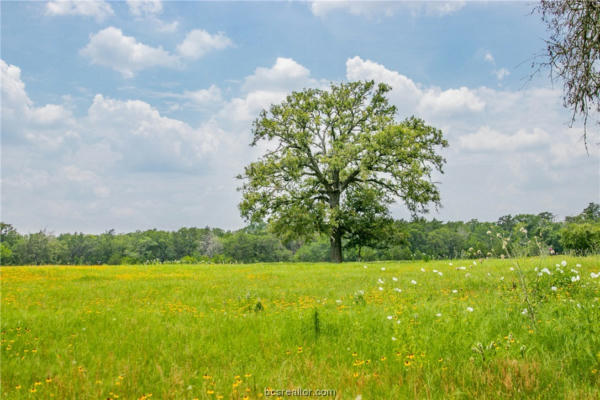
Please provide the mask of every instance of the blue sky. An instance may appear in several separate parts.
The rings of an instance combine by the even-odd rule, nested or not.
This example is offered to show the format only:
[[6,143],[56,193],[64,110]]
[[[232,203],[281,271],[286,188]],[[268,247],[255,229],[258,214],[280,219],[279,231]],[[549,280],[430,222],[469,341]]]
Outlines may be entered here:
[[[234,177],[261,152],[248,147],[251,123],[261,109],[282,100],[286,93],[306,87],[326,87],[329,82],[364,79],[388,82],[394,89],[390,97],[399,110],[399,119],[414,113],[444,131],[450,143],[444,175],[440,176],[443,209],[429,216],[441,219],[495,219],[509,213],[550,211],[562,217],[577,213],[591,201],[599,201],[599,157],[595,143],[586,154],[578,124],[569,129],[569,112],[561,107],[561,85],[553,86],[545,73],[528,80],[533,55],[542,52],[545,30],[537,15],[531,15],[532,3],[517,2],[177,2],[152,0],[121,2],[2,2],[2,219],[23,231],[39,230],[100,232],[113,228],[122,231],[151,228],[176,229],[182,226],[218,226],[231,229],[243,226],[237,208],[240,197]],[[396,217],[408,216],[400,203],[392,208]]]

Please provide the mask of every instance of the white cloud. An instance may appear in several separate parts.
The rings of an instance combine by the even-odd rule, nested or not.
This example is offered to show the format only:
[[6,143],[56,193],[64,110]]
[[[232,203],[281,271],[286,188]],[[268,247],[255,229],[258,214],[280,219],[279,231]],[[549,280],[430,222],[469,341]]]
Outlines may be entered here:
[[191,59],[197,59],[203,56],[207,53],[213,50],[219,50],[224,49],[233,45],[233,43],[224,33],[220,32],[213,35],[201,29],[197,29],[189,32],[186,36],[182,43],[177,46],[177,52],[183,57]]
[[127,0],[127,4],[132,15],[137,16],[142,16],[153,15],[162,13],[162,4],[161,0]]
[[[111,26],[91,35],[88,44],[80,50],[80,54],[86,57],[94,64],[109,67],[119,72],[126,78],[131,78],[139,71],[153,67],[162,67],[177,68],[183,65],[182,59],[198,59],[209,51],[223,49],[232,45],[232,41],[222,32],[213,35],[203,30],[198,29],[189,32],[184,39],[177,47],[177,55],[165,50],[161,46],[155,47],[139,42],[134,37],[124,35],[120,29]],[[162,28],[170,30],[178,28],[175,22]]]
[[2,132],[3,140],[11,142],[18,142],[26,139],[38,145],[44,144],[53,148],[61,144],[65,137],[72,134],[71,129],[75,123],[70,110],[61,105],[49,104],[37,108],[26,92],[24,83],[21,79],[21,70],[16,66],[7,64],[4,60],[0,60],[1,79],[2,117]]
[[257,90],[265,91],[266,90],[279,90],[284,89],[288,90],[299,89],[303,85],[317,82],[310,78],[310,71],[305,67],[301,65],[291,58],[278,57],[274,65],[270,68],[264,67],[257,67],[253,74],[245,78],[242,89],[246,91]]
[[179,25],[179,21],[173,21],[169,23],[165,22],[158,17],[163,12],[163,5],[161,0],[127,0],[130,12],[136,19],[144,21],[147,27],[152,28],[163,33],[171,33],[176,31]]
[[464,110],[474,112],[481,111],[485,106],[485,102],[472,90],[465,87],[454,89],[443,90],[434,87],[427,89],[423,89],[412,80],[396,71],[390,70],[384,66],[370,60],[364,60],[357,56],[347,60],[346,65],[346,76],[348,80],[372,80],[389,84],[393,88],[389,98],[399,109],[399,113],[409,115],[417,111],[425,114],[456,112]]
[[524,150],[549,145],[550,135],[542,129],[536,128],[529,132],[524,129],[519,130],[513,134],[503,134],[487,126],[483,126],[476,133],[460,136],[459,141],[461,148],[472,151],[483,151],[504,152]]
[[499,70],[495,70],[494,73],[494,74],[498,80],[503,80],[506,76],[510,75],[510,71],[508,69],[504,68],[500,68]]
[[494,64],[495,62],[495,60],[492,54],[489,51],[485,53],[484,58],[485,61]]
[[259,90],[248,93],[246,96],[232,99],[227,103],[219,113],[220,119],[225,120],[229,119],[234,122],[248,123],[256,118],[262,109],[268,109],[271,104],[276,104],[284,100],[288,92],[283,90],[279,91],[262,91]]
[[54,16],[71,15],[77,15],[93,17],[100,21],[109,16],[114,15],[114,12],[111,6],[104,0],[83,1],[75,0],[51,0],[46,5],[46,14]]
[[413,15],[423,14],[441,16],[452,14],[464,7],[466,2],[462,0],[446,1],[422,1],[404,2],[382,1],[346,0],[334,0],[330,1],[314,1],[310,2],[310,8],[314,16],[323,17],[337,11],[347,12],[353,15],[362,16],[369,18],[373,18],[379,16],[389,17],[399,12],[409,12]]
[[160,32],[167,33],[171,33],[176,31],[179,25],[178,21],[173,21],[169,23],[167,23],[157,18],[150,18],[150,22],[151,21],[156,25],[156,29]]
[[272,104],[281,103],[290,92],[307,88],[326,88],[327,81],[314,79],[307,68],[290,58],[278,57],[272,67],[257,67],[252,75],[247,76],[242,82],[241,89],[245,94],[241,97],[234,98],[227,102],[218,114],[219,119],[242,123],[237,127],[245,126],[249,127],[248,123],[256,118],[260,111],[267,108]]
[[190,100],[194,104],[203,107],[221,103],[223,101],[222,94],[220,88],[215,85],[211,85],[208,89],[203,89],[192,91],[184,91],[182,97]]
[[148,103],[138,100],[129,100],[125,101],[107,98],[101,95],[96,95],[88,111],[88,116],[86,122],[113,151],[124,156],[122,162],[132,168],[141,170],[150,169],[160,166],[164,169],[184,169],[193,168],[203,156],[217,147],[218,140],[216,135],[219,131],[207,126],[196,129],[181,121],[161,116],[159,112]]
[[160,66],[167,67],[173,67],[178,65],[178,59],[160,47],[152,47],[139,42],[133,37],[124,35],[120,29],[113,27],[108,27],[90,36],[90,42],[79,52],[84,56],[90,59],[92,63],[104,66],[109,67],[121,73],[124,77],[129,78],[133,77],[136,72],[147,68]]
[[458,89],[450,89],[443,91],[437,88],[427,90],[423,95],[420,101],[418,108],[421,112],[431,112],[435,113],[446,112],[451,112],[465,110],[475,112],[483,110],[485,106],[485,102],[475,94],[475,92],[465,87],[461,87]]

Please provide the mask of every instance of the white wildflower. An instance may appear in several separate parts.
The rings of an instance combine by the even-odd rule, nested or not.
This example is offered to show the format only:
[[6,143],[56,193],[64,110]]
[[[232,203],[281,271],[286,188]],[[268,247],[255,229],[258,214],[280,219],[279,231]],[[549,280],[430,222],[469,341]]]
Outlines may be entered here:
[[411,280],[411,284],[415,285],[418,283],[414,280]]
[[561,263],[561,264],[564,268],[567,264],[566,260],[563,260]]
[[475,311],[474,310],[472,307],[468,307],[467,306],[466,311],[471,312]]
[[553,291],[557,291],[557,287],[556,286],[552,286],[551,289]]
[[576,282],[580,280],[580,276],[578,275],[574,276],[572,276],[571,279],[572,282]]

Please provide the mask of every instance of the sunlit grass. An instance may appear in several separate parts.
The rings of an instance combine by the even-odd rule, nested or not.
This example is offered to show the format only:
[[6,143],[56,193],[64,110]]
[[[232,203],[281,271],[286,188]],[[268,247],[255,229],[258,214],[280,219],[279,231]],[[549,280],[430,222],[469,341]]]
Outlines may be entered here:
[[[563,257],[521,259],[536,318],[530,317],[512,260],[456,261],[403,262],[330,264],[181,265],[140,266],[10,267],[1,269],[2,309],[1,364],[2,398],[221,399],[264,398],[264,389],[334,389],[342,399],[405,398],[598,398],[600,394],[600,279],[589,275],[600,271],[600,257],[564,258],[568,265],[557,268]],[[545,266],[552,274],[537,275]]]

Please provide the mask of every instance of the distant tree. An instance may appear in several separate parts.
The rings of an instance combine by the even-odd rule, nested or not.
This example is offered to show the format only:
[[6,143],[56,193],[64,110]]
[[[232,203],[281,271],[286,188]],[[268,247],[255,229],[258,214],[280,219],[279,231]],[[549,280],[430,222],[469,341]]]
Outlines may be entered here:
[[561,238],[561,243],[565,249],[573,250],[579,254],[584,254],[588,252],[597,252],[600,248],[600,223],[576,223],[574,224],[568,224],[560,230]]
[[16,230],[12,225],[0,222],[0,265],[10,265],[15,263],[15,258],[14,249],[18,241],[21,240],[21,237]]
[[592,222],[599,222],[600,220],[600,204],[591,202],[584,210],[583,209],[582,216],[585,221]]
[[241,230],[231,235],[224,240],[223,249],[224,255],[238,262],[250,263],[255,262],[284,261],[291,259],[291,254],[282,244],[277,238],[269,234],[250,234]]
[[569,216],[564,219],[568,223],[594,222],[600,222],[600,204],[592,202],[580,213],[576,216]]
[[271,145],[262,158],[246,167],[243,175],[238,176],[245,181],[242,187],[243,197],[240,208],[243,217],[251,221],[267,220],[274,232],[285,238],[311,238],[317,231],[330,237],[331,261],[342,262],[342,240],[353,228],[343,222],[349,220],[345,213],[349,190],[356,193],[374,190],[380,192],[379,204],[387,206],[397,198],[401,199],[412,213],[425,212],[429,203],[439,204],[440,194],[431,176],[434,171],[441,171],[445,161],[437,152],[439,148],[447,146],[440,130],[427,125],[422,120],[412,117],[398,124],[394,119],[397,109],[390,104],[386,96],[391,87],[371,81],[332,84],[329,90],[309,89],[291,94],[280,104],[271,106],[269,111],[263,110],[253,126],[253,146],[263,141]]
[[600,113],[600,0],[541,0],[540,4],[535,8],[550,32],[550,36],[546,41],[546,47],[543,62],[533,64],[539,67],[549,67],[552,77],[557,76],[563,83],[563,104],[572,111],[572,123],[579,116],[583,117],[584,133],[584,142],[587,148],[587,125],[590,114]]

